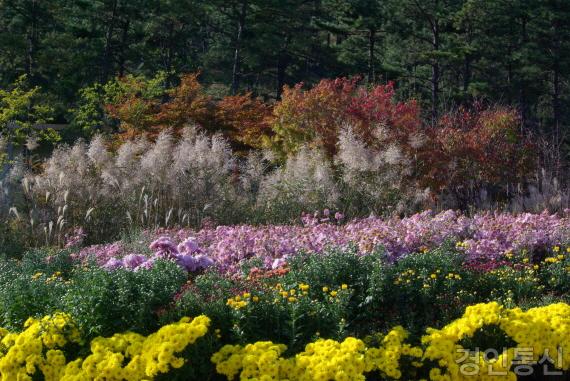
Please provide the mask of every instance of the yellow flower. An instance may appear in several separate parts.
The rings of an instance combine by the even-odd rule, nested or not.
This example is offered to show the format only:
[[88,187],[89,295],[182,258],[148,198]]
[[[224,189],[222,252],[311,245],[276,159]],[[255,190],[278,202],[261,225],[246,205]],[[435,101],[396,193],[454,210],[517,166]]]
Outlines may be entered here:
[[298,301],[297,300],[297,298],[296,298],[292,296],[288,298],[288,301],[293,303],[294,302]]
[[329,288],[325,286],[325,287],[322,288],[322,291],[326,293],[329,291]]
[[332,297],[336,297],[338,293],[336,292],[338,291],[334,291],[334,290],[330,292],[330,294]]
[[346,284],[342,284],[341,287],[341,289],[346,290],[348,287],[348,285]]
[[252,300],[255,302],[259,302],[259,297],[257,296],[253,296]]

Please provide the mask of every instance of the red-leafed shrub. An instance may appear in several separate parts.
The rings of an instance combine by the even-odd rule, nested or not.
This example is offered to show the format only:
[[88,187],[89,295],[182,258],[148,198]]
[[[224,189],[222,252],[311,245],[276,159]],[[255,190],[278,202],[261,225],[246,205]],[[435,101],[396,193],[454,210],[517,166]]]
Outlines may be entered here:
[[427,172],[423,173],[422,183],[436,191],[462,192],[468,188],[477,188],[487,185],[502,186],[522,181],[534,168],[533,156],[533,147],[528,136],[522,132],[519,115],[514,109],[506,107],[495,107],[484,110],[479,104],[469,110],[464,108],[445,114],[429,132],[431,142],[429,150]]
[[397,102],[393,83],[370,87],[360,86],[358,78],[323,80],[310,89],[304,89],[302,83],[284,89],[281,101],[272,106],[249,94],[228,96],[216,101],[206,93],[198,80],[198,74],[183,75],[178,86],[165,91],[159,76],[151,80],[130,76],[120,79],[111,88],[113,96],[107,110],[112,117],[119,119],[127,137],[142,133],[153,135],[168,128],[175,132],[188,124],[197,124],[207,131],[224,133],[237,147],[258,148],[269,146],[283,158],[298,153],[302,147],[322,149],[341,171],[344,181],[351,184],[356,191],[363,188],[366,181],[371,196],[364,201],[381,200],[379,189],[385,187],[390,198],[412,188],[432,196],[450,194],[463,201],[481,189],[493,189],[504,194],[507,185],[522,182],[534,168],[532,146],[527,136],[522,132],[519,114],[512,108],[498,106],[485,108],[478,104],[443,114],[434,125],[423,125],[418,104],[413,100]]
[[389,129],[388,134],[388,139],[393,139],[403,143],[408,141],[410,136],[417,133],[421,127],[420,110],[415,100],[411,100],[406,102],[395,102],[395,95],[394,84],[390,81],[387,85],[381,86],[381,85],[368,89],[362,87],[358,89],[349,106],[347,113],[350,117],[356,131],[361,137],[368,141],[373,141],[374,127],[381,126]]
[[275,119],[273,125],[275,135],[272,146],[284,154],[298,151],[301,146],[305,144],[320,146],[321,144],[330,153],[334,152],[339,131],[342,125],[347,122],[349,118],[347,112],[357,88],[357,81],[343,78],[334,80],[324,80],[309,90],[303,90],[303,82],[291,87],[284,87],[281,100],[274,108]]
[[332,156],[336,152],[339,134],[342,128],[349,126],[363,140],[372,144],[377,127],[383,127],[390,130],[394,137],[399,136],[410,130],[416,130],[421,125],[418,107],[414,101],[404,103],[395,101],[393,84],[379,85],[369,89],[358,85],[358,79],[339,78],[334,80],[323,80],[309,90],[303,90],[303,84],[284,88],[281,101],[275,106],[273,128],[275,135],[272,141],[273,147],[285,154],[297,151],[303,145],[323,147],[328,154]]

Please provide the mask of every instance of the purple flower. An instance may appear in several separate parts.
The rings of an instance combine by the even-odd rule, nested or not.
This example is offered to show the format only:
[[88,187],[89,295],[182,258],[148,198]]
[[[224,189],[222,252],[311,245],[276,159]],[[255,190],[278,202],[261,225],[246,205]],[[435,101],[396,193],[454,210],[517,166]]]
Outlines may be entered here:
[[65,240],[65,248],[70,248],[77,247],[81,246],[86,236],[86,234],[83,229],[82,227],[78,227],[74,228],[71,234],[66,234],[64,238]]
[[200,254],[195,257],[196,260],[200,269],[205,269],[214,265],[214,260],[206,255]]
[[195,272],[198,268],[198,262],[195,257],[190,254],[186,253],[183,253],[178,255],[176,260],[178,264],[189,272]]
[[179,253],[183,253],[183,252],[191,254],[193,254],[196,252],[200,251],[200,248],[194,237],[189,237],[179,244],[177,248]]
[[160,257],[167,258],[175,258],[178,253],[179,253],[176,246],[173,242],[170,237],[165,236],[161,236],[156,240],[151,243],[149,247],[152,250],[154,250],[156,255]]
[[[379,248],[383,248],[389,260],[394,261],[401,257],[436,247],[447,241],[460,241],[459,249],[464,251],[468,261],[494,261],[498,264],[505,252],[526,250],[530,253],[569,241],[570,235],[570,215],[530,214],[484,213],[469,217],[451,210],[438,213],[427,211],[404,218],[383,219],[376,217],[371,217],[349,221],[344,224],[321,223],[313,214],[304,213],[302,217],[303,225],[273,225],[257,226],[247,225],[221,226],[194,231],[190,230],[161,231],[161,236],[150,245],[157,258],[172,259],[191,272],[214,265],[223,273],[238,273],[243,260],[251,258],[260,259],[267,269],[281,266],[291,257],[302,251],[318,255],[322,253],[329,247],[344,247],[353,244],[362,256],[371,253]],[[100,265],[113,268],[129,250],[120,241],[109,245],[98,245],[83,249],[77,256],[77,260],[84,261],[94,257]],[[334,216],[336,222],[345,218],[338,211]],[[125,256],[125,262],[136,261],[134,257]]]
[[112,258],[108,260],[102,267],[108,270],[115,270],[122,267],[123,266],[123,262],[121,260],[114,258]]
[[202,270],[207,268],[213,265],[214,261],[210,258],[205,255],[199,254],[201,255],[194,256],[188,253],[182,253],[177,256],[177,263],[189,272],[194,272]]
[[156,259],[154,258],[148,258],[148,259],[135,268],[134,271],[147,270],[151,270],[154,265]]
[[123,258],[123,265],[124,267],[132,270],[140,266],[147,261],[148,258],[146,256],[138,254],[129,254]]

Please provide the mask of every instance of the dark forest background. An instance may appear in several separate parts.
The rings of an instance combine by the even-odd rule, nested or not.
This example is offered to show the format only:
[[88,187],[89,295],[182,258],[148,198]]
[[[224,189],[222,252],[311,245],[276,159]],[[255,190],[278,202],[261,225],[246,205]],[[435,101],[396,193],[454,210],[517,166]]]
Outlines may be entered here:
[[433,120],[443,112],[477,100],[515,106],[520,113],[523,125],[545,140],[557,152],[565,152],[570,121],[569,103],[570,53],[570,1],[560,0],[244,0],[1,0],[0,5],[0,88],[8,86],[24,73],[31,85],[40,87],[56,111],[55,122],[64,123],[69,119],[68,111],[75,103],[80,89],[130,73],[152,76],[160,70],[168,73],[167,86],[175,86],[179,73],[201,72],[201,79],[213,96],[250,92],[269,101],[279,98],[284,85],[301,82],[312,84],[323,78],[360,75],[370,83],[396,82],[398,96],[404,99],[416,98],[420,103],[426,120]]

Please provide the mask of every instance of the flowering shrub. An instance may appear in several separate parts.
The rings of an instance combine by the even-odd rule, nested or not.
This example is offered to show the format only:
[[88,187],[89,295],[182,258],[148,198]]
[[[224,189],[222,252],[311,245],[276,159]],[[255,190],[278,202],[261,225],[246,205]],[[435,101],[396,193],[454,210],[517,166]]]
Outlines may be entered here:
[[172,260],[184,269],[190,272],[196,272],[207,268],[213,265],[213,260],[204,254],[200,254],[200,250],[193,237],[188,238],[176,247],[168,237],[161,237],[150,244],[150,249],[155,250],[155,255],[151,257],[139,254],[129,254],[121,259],[112,257],[105,262],[103,267],[110,270],[114,270],[118,268],[124,268],[136,271],[140,269],[146,269],[151,268],[156,260],[161,259]]
[[160,373],[167,373],[170,368],[180,368],[186,360],[175,356],[207,333],[210,320],[204,316],[199,316],[193,319],[185,318],[178,322],[163,327],[147,337],[134,333],[116,334],[110,338],[98,337],[91,341],[91,354],[83,358],[76,358],[75,353],[65,348],[68,343],[79,345],[82,343],[79,331],[68,314],[59,313],[52,316],[47,316],[39,320],[30,319],[26,322],[24,331],[20,333],[10,333],[5,330],[0,330],[0,379],[4,381],[19,380],[31,380],[41,373],[46,381],[56,381],[95,380],[103,377],[108,380],[125,380],[129,381],[152,380]]
[[218,372],[227,376],[229,380],[233,380],[235,376],[239,374],[242,380],[246,379],[270,377],[274,379],[307,380],[366,380],[364,373],[369,373],[373,371],[380,371],[391,378],[398,379],[402,376],[399,367],[399,360],[402,355],[418,358],[422,356],[422,350],[417,347],[413,348],[408,344],[402,344],[408,333],[401,327],[397,327],[386,335],[381,348],[367,348],[363,341],[352,337],[347,338],[341,342],[320,339],[307,345],[304,352],[299,353],[293,358],[286,359],[279,357],[287,348],[283,345],[278,345],[271,342],[257,342],[244,347],[228,345],[212,356],[212,360],[215,364]]
[[[440,329],[429,329],[421,341],[426,345],[425,358],[438,362],[439,366],[430,370],[430,380],[452,380],[474,379],[460,370],[465,363],[480,370],[475,379],[483,379],[493,373],[502,375],[503,379],[516,379],[513,365],[527,366],[538,363],[544,354],[548,355],[556,368],[566,370],[570,369],[570,360],[566,354],[570,340],[568,329],[570,322],[570,306],[563,303],[554,304],[522,311],[520,308],[506,309],[497,303],[492,302],[468,307],[462,317]],[[501,336],[495,335],[502,350],[497,358],[489,359],[485,358],[483,353],[476,354],[476,358],[462,356],[465,352],[460,344],[462,339],[475,336],[478,331],[487,329],[496,325],[514,344],[500,340]],[[516,355],[525,347],[530,356],[520,357]],[[556,361],[561,353],[561,362]]]
[[0,376],[2,381],[17,380],[31,380],[33,375],[38,371],[42,373],[46,381],[57,381],[61,379],[61,369],[66,363],[64,352],[60,349],[69,343],[81,344],[80,333],[69,315],[60,313],[40,319],[29,318],[24,325],[25,330],[21,333],[12,333],[0,328]]
[[121,268],[114,271],[109,271],[96,265],[87,264],[80,266],[74,265],[68,253],[38,252],[27,253],[22,260],[0,260],[0,326],[13,330],[19,329],[29,316],[37,316],[50,315],[58,311],[65,311],[73,316],[75,322],[88,340],[99,335],[111,335],[117,331],[134,330],[140,333],[147,333],[156,329],[160,324],[159,309],[169,304],[174,296],[187,281],[187,273],[176,264],[166,260],[157,260],[152,268],[133,271]]
[[185,362],[183,358],[175,356],[208,332],[210,321],[206,316],[199,316],[193,319],[185,318],[179,322],[162,327],[157,332],[145,337],[134,333],[116,334],[110,338],[96,338],[91,343],[91,354],[84,359],[80,358],[66,365],[61,381],[88,380],[94,380],[102,376],[110,380],[138,380],[147,379],[151,380],[159,374],[168,372],[170,368],[181,368]]
[[[350,336],[340,340],[320,338],[309,342],[302,350],[288,354],[287,346],[269,341],[257,341],[246,344],[228,344],[194,352],[188,359],[186,350],[204,341],[212,322],[204,314],[193,319],[187,318],[164,326],[146,337],[133,332],[117,333],[110,337],[96,337],[90,343],[90,349],[84,357],[78,356],[76,349],[86,345],[72,318],[67,314],[59,313],[39,319],[28,319],[21,334],[0,329],[0,380],[32,380],[41,375],[47,381],[95,380],[103,376],[109,380],[153,380],[161,374],[170,375],[173,370],[184,368],[188,372],[200,363],[210,359],[218,373],[233,381],[238,375],[240,379],[339,380],[362,380],[379,377],[392,380],[403,379],[454,380],[486,379],[494,372],[506,380],[515,379],[523,367],[526,372],[548,355],[551,370],[570,371],[570,359],[566,354],[570,349],[570,306],[562,302],[530,309],[507,308],[495,302],[468,306],[462,315],[439,329],[428,328],[419,341],[398,325],[384,334],[375,335],[375,340],[363,340]],[[491,335],[494,345],[499,346],[498,357],[490,358],[481,352],[474,352],[472,346],[485,345],[485,335]],[[223,337],[217,332],[217,340]]]
[[[280,357],[287,347],[269,342],[258,342],[244,346],[227,345],[211,357],[218,372],[225,375],[232,381],[238,373],[241,379],[270,377],[276,379],[309,380],[315,379],[332,380],[366,380],[365,373],[380,371],[390,379],[401,379],[404,370],[407,374],[415,368],[428,373],[430,380],[456,380],[485,379],[494,373],[506,380],[516,379],[516,366],[527,366],[538,363],[545,353],[552,359],[563,359],[553,364],[556,369],[570,370],[570,359],[563,354],[568,350],[570,321],[570,306],[563,303],[553,304],[524,311],[520,309],[506,309],[496,302],[467,307],[463,316],[440,329],[429,328],[421,340],[426,350],[403,342],[409,334],[401,327],[396,327],[386,335],[380,348],[367,347],[363,341],[350,337],[341,342],[321,339],[307,345],[306,350],[290,358]],[[504,348],[497,358],[488,359],[481,353],[477,353],[475,358],[463,355],[469,350],[460,344],[464,338],[472,338],[476,344],[476,334],[497,326],[512,342],[501,340],[501,336],[494,336]],[[405,356],[415,359],[411,367],[402,369],[400,359]],[[516,355],[526,348],[532,351],[529,358],[521,358]],[[466,371],[465,364],[474,368],[479,372],[473,373]]]
[[[488,345],[508,349],[501,361],[517,349],[531,344],[541,357],[560,341],[565,352],[569,326],[567,305],[561,303],[567,296],[570,273],[570,249],[569,245],[548,247],[538,256],[531,256],[524,250],[505,253],[499,268],[483,270],[464,260],[468,254],[451,242],[396,259],[387,258],[381,251],[362,256],[354,245],[344,249],[325,249],[319,255],[303,253],[289,257],[275,269],[265,269],[257,258],[241,260],[240,273],[220,272],[213,268],[201,273],[188,273],[177,264],[174,255],[184,252],[199,255],[201,249],[195,240],[188,240],[179,246],[161,237],[153,243],[152,248],[160,257],[151,268],[137,267],[136,272],[125,267],[109,271],[98,266],[70,261],[71,257],[53,252],[26,256],[22,260],[0,261],[0,316],[4,326],[15,332],[28,316],[60,315],[57,311],[67,311],[73,318],[62,332],[51,330],[50,323],[40,324],[42,332],[52,335],[43,342],[38,358],[27,356],[10,371],[26,372],[37,379],[53,362],[53,379],[94,379],[93,374],[106,374],[109,379],[152,379],[160,373],[170,380],[201,379],[212,376],[216,365],[224,376],[248,378],[269,375],[299,379],[356,379],[371,378],[392,379],[455,379],[449,361],[458,359],[457,368],[470,366],[472,358],[457,357],[457,351]],[[169,349],[185,347],[180,318],[199,315],[208,315],[214,328],[208,339],[174,352]],[[0,332],[0,377],[7,341],[8,330]],[[488,360],[476,358],[475,365],[486,368]],[[60,333],[67,341],[62,346],[46,347],[59,342]],[[509,368],[500,364],[492,365],[494,372]],[[72,332],[81,332],[80,339],[69,339]],[[17,345],[26,345],[23,336],[14,340]],[[221,349],[217,356],[212,364],[206,360]],[[312,217],[304,219],[314,227],[318,226]],[[484,303],[465,311],[466,306]],[[165,325],[158,333],[145,336]]]

